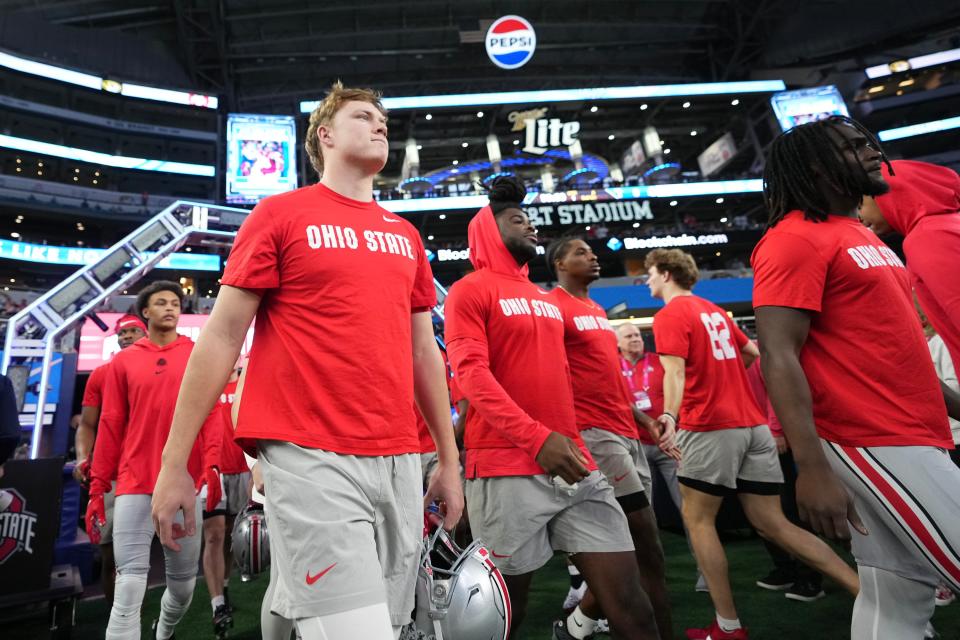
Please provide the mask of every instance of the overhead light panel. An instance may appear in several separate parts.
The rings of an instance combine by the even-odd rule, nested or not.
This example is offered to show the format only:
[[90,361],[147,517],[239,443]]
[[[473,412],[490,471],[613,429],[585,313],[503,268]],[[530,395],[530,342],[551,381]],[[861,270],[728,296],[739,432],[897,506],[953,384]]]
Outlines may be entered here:
[[[749,93],[783,91],[786,87],[782,80],[763,80],[730,82],[627,86],[617,87],[541,90],[397,97],[386,97],[382,99],[383,106],[390,110],[483,106],[517,104],[540,104],[558,102],[614,100]],[[318,100],[301,101],[301,112],[306,113],[312,112],[319,102]]]

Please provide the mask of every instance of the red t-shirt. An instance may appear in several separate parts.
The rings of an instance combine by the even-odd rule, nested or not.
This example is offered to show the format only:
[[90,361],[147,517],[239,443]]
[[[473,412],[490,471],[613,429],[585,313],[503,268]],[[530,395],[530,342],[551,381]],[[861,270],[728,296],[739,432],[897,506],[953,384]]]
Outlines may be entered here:
[[753,252],[754,284],[753,307],[780,306],[810,311],[810,330],[799,357],[812,394],[814,421],[820,438],[846,446],[929,446],[953,448],[943,397],[910,292],[906,269],[894,252],[854,218],[830,216],[823,222],[807,221],[801,212],[793,211],[765,234]]
[[220,399],[221,403],[221,415],[223,426],[223,437],[220,470],[222,474],[236,474],[243,473],[249,470],[243,451],[234,441],[235,431],[231,414],[238,381],[227,382]]
[[84,406],[101,408],[103,400],[103,386],[106,379],[110,363],[109,362],[98,367],[91,372],[88,378],[84,392],[81,405]]
[[[643,357],[633,364],[621,354],[619,358],[619,366],[625,382],[637,408],[654,419],[663,414],[663,368],[656,353],[645,353]],[[640,440],[646,444],[657,444],[646,430],[642,428],[638,430]]]
[[711,431],[729,428],[749,427],[765,423],[765,419],[750,389],[740,351],[748,341],[747,337],[730,319],[725,311],[713,303],[694,295],[682,295],[674,298],[655,315],[653,327],[658,354],[682,357],[685,361],[685,384],[679,419],[679,428],[691,431]]
[[577,430],[569,368],[564,350],[564,318],[550,295],[522,276],[511,276],[484,269],[470,274],[453,284],[445,303],[445,331],[450,359],[460,387],[470,401],[465,428],[466,474],[467,478],[516,475],[538,475],[546,472],[534,459],[552,430],[575,440],[594,469],[596,469]]
[[[344,454],[380,456],[419,452],[419,441],[414,413],[397,407],[413,407],[411,313],[430,310],[437,300],[432,275],[418,232],[412,225],[374,203],[351,200],[319,184],[263,200],[243,223],[228,260],[221,283],[262,293],[236,434],[239,444],[251,452],[257,439],[276,439]],[[369,358],[371,340],[375,340],[378,358]]]
[[462,400],[466,400],[466,398],[459,386],[455,375],[452,371],[449,383],[452,406],[456,407]]
[[[148,339],[142,339],[115,355],[109,366],[91,473],[93,478],[107,484],[113,479],[117,480],[116,495],[152,493],[161,465],[161,454],[169,433],[175,407],[186,365],[194,345],[190,339],[182,335],[168,345],[158,346]],[[219,462],[222,437],[222,418],[218,405],[208,417],[188,459],[188,470],[195,481],[201,478],[204,467]]]
[[552,301],[561,309],[564,319],[564,343],[572,381],[577,426],[580,430],[599,428],[633,439],[638,439],[638,429],[633,417],[631,406],[634,400],[620,369],[616,334],[609,322],[603,308],[594,301],[576,298],[558,286],[550,294]]

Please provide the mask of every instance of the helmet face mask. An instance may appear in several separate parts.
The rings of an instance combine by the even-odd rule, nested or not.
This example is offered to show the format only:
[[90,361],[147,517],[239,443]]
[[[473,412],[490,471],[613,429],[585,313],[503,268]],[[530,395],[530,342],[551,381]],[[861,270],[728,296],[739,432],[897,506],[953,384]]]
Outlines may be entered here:
[[255,503],[249,503],[236,517],[231,536],[233,558],[241,576],[241,580],[245,582],[255,579],[259,574],[267,570],[270,565],[270,547],[267,527],[262,505]]
[[407,640],[506,640],[510,625],[511,613],[509,597],[504,579],[492,561],[488,551],[478,539],[465,549],[460,549],[440,526],[424,539],[416,589],[416,604],[413,622],[405,628],[401,637]]

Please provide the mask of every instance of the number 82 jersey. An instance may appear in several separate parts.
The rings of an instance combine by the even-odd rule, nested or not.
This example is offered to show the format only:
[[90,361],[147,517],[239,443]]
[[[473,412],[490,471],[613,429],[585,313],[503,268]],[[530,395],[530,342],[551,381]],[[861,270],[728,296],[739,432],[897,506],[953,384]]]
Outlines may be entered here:
[[721,308],[709,301],[694,295],[682,295],[674,298],[655,315],[653,327],[658,354],[683,358],[685,362],[685,384],[679,419],[679,427],[691,431],[704,431],[755,426],[767,422],[750,389],[740,351],[749,339]]

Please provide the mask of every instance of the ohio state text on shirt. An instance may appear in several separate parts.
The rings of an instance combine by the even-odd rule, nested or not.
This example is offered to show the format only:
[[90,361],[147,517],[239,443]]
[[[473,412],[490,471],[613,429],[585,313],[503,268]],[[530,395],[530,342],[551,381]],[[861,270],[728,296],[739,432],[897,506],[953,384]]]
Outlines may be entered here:
[[780,306],[810,311],[810,330],[799,357],[812,394],[814,420],[819,437],[846,446],[899,446],[922,445],[953,448],[943,397],[911,296],[906,269],[895,253],[855,219],[830,215],[823,223],[805,220],[802,212],[793,211],[765,234],[753,252],[754,283],[753,306]]
[[465,426],[466,478],[544,474],[544,470],[535,458],[552,431],[575,440],[591,470],[596,467],[579,434],[576,424],[571,383],[563,341],[563,316],[548,294],[528,280],[526,267],[520,267],[503,243],[494,216],[486,206],[469,223],[468,236],[472,262],[477,270],[453,284],[445,303],[447,351],[458,385],[470,403]]
[[603,308],[592,300],[576,298],[558,286],[550,294],[553,301],[562,311],[564,318],[564,343],[572,381],[577,426],[580,430],[599,428],[634,439],[639,437],[631,406],[634,401],[620,367],[616,333],[610,324]]
[[381,456],[418,452],[419,442],[414,414],[411,314],[429,310],[437,302],[432,274],[418,233],[411,224],[374,203],[351,200],[319,184],[262,200],[241,226],[221,283],[262,293],[236,434],[239,444],[251,452],[256,439],[276,439],[344,454]]

